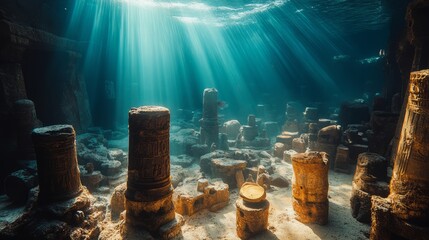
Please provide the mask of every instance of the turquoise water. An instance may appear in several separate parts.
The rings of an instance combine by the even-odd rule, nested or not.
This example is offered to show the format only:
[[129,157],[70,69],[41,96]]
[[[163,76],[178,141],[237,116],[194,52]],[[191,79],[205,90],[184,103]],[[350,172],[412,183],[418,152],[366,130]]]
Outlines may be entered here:
[[172,109],[185,108],[190,109],[201,108],[202,90],[210,86],[219,89],[219,99],[227,102],[230,113],[246,115],[252,112],[258,103],[276,105],[284,110],[286,101],[290,100],[309,101],[339,101],[346,98],[359,97],[366,91],[378,92],[383,82],[382,57],[379,50],[386,48],[389,35],[390,11],[385,1],[348,1],[344,0],[314,1],[263,0],[259,1],[198,1],[102,0],[96,1],[76,0],[68,34],[87,42],[87,51],[84,57],[84,69],[93,108],[105,105],[116,117],[118,122],[126,122],[128,108],[133,106],[157,104],[166,106]]

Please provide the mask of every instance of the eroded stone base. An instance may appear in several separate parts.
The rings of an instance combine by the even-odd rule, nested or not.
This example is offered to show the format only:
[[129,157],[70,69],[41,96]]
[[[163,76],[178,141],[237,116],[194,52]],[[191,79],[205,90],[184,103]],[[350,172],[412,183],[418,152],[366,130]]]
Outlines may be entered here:
[[392,213],[392,201],[388,198],[382,198],[374,195],[371,199],[372,206],[371,209],[371,225],[370,240],[383,240],[406,239],[421,240],[428,239],[429,233],[429,226],[420,226],[414,225],[406,221],[400,219],[393,214]]
[[268,226],[268,221],[269,209],[270,203],[266,200],[259,203],[245,203],[241,197],[236,202],[236,225],[237,223],[236,229],[238,237],[242,239],[247,239],[262,231],[266,230]]
[[295,198],[293,198],[293,208],[295,212],[297,220],[303,223],[316,223],[321,225],[325,225],[328,221],[329,206],[329,202],[328,201],[324,202],[304,202]]

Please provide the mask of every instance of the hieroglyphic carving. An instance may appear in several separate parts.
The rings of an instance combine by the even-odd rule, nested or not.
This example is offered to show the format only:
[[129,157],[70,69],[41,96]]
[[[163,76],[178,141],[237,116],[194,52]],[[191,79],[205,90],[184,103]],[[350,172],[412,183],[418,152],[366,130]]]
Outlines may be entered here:
[[392,210],[395,215],[402,219],[423,223],[429,221],[429,174],[429,147],[429,109],[429,70],[421,70],[410,74],[409,93],[407,104],[404,114],[404,119],[396,153],[392,179],[390,183],[391,194],[389,196],[392,202]]
[[65,200],[73,197],[80,193],[82,189],[77,161],[75,138],[75,131],[71,125],[55,125],[36,129],[35,129],[32,134],[35,149],[37,157],[37,161],[40,193],[39,196],[39,201],[46,203],[58,200]]

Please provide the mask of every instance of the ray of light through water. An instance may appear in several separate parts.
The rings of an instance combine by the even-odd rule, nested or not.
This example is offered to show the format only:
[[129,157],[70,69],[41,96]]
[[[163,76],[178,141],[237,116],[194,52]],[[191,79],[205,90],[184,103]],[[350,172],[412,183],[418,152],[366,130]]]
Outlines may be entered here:
[[119,123],[125,123],[128,109],[133,106],[156,104],[164,105],[172,109],[183,108],[200,108],[203,88],[216,87],[219,91],[219,98],[228,102],[237,114],[247,114],[252,112],[257,103],[271,101],[284,104],[287,99],[299,98],[302,94],[328,97],[333,93],[339,91],[336,84],[326,66],[326,56],[334,56],[350,50],[350,46],[340,38],[339,28],[325,21],[310,7],[305,8],[297,1],[278,0],[252,1],[245,3],[238,1],[218,1],[210,3],[202,1],[100,0],[77,0],[71,21],[70,32],[81,32],[82,36],[89,35],[90,39],[82,39],[88,43],[84,66],[86,77],[95,80],[88,85],[90,95],[104,94],[106,99],[114,99],[112,109],[117,114]]

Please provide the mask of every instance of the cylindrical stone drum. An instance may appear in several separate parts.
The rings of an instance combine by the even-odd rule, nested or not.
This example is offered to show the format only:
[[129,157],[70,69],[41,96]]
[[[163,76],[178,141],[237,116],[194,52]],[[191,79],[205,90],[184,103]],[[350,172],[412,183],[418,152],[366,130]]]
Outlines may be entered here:
[[170,113],[167,108],[156,106],[142,106],[144,107],[132,108],[129,112],[129,157],[128,172],[127,189],[125,193],[126,223],[138,227],[142,227],[151,232],[157,232],[161,226],[171,221],[175,218],[174,206],[172,202],[172,188],[170,180],[169,130],[170,126]]
[[[353,180],[356,181],[361,178],[365,176],[373,176],[375,181],[385,180],[387,177],[387,165],[388,167],[387,161],[384,157],[380,155],[375,153],[366,152],[364,153],[359,154],[355,174]],[[368,180],[365,181],[369,181],[369,178]]]
[[26,99],[22,99],[14,102],[14,117],[16,121],[17,127],[17,146],[20,154],[20,158],[26,160],[35,159],[35,153],[33,143],[31,137],[32,130],[37,127],[37,120],[35,108],[34,103],[30,100]]
[[328,160],[325,153],[321,152],[309,152],[307,153],[299,153],[292,156],[292,163],[294,174],[292,180],[293,207],[296,213],[298,220],[305,223],[310,223],[312,222],[322,224],[326,224],[328,219],[328,211],[329,205],[327,195],[328,197],[328,190],[329,186],[328,179]]
[[410,74],[409,93],[406,109],[404,113],[404,119],[401,132],[395,159],[392,179],[390,185],[391,193],[389,197],[392,201],[392,210],[395,215],[402,219],[415,223],[415,224],[428,226],[429,220],[429,141],[429,69],[413,72]]
[[266,230],[268,226],[269,203],[266,199],[259,203],[245,203],[243,199],[239,198],[236,202],[236,225],[237,223],[236,229],[237,235],[242,239],[247,239],[253,236],[262,231]]
[[75,131],[71,125],[54,125],[35,129],[32,131],[32,137],[35,149],[37,161],[37,168],[39,180],[39,187],[40,191],[38,196],[39,202],[45,203],[70,199],[78,195],[82,190],[77,160],[75,137]]
[[167,108],[156,106],[144,106],[137,108],[132,108],[129,112],[129,153],[128,176],[126,195],[128,199],[135,201],[152,201],[160,199],[172,193],[170,178],[169,132],[170,124],[170,113]]

